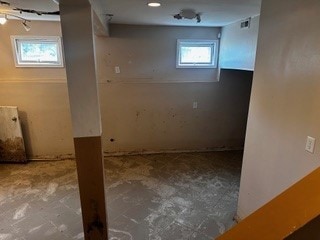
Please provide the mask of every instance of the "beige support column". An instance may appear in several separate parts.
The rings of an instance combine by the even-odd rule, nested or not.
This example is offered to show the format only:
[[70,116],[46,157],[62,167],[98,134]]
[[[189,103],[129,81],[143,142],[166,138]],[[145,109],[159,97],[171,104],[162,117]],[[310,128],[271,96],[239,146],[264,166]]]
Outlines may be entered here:
[[101,120],[95,66],[94,44],[92,19],[93,14],[90,3],[86,0],[60,0],[61,21],[67,76],[68,82],[68,88],[74,135],[74,140],[81,204],[85,240],[108,240],[107,222],[106,201],[104,189],[104,174],[103,157],[101,141]]

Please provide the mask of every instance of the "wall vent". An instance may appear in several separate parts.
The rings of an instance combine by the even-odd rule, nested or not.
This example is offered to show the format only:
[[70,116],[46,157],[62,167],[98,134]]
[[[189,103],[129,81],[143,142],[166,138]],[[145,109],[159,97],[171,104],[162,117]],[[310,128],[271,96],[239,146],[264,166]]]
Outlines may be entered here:
[[248,19],[243,20],[240,25],[240,27],[241,29],[250,28],[251,18],[246,18]]

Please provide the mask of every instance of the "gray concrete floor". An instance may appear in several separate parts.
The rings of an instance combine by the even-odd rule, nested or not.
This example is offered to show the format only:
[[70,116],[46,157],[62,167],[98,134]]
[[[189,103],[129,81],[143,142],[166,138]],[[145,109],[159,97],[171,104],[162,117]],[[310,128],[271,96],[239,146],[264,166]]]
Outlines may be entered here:
[[[167,240],[190,239],[205,240],[212,239],[224,232],[234,224],[233,219],[236,210],[241,168],[242,152],[238,151],[227,152],[146,155],[140,156],[108,157],[105,161],[106,183],[106,191],[108,196],[109,226],[110,240],[149,240]],[[0,164],[0,240],[41,240],[48,239],[52,240],[83,239],[81,212],[75,165],[75,161],[65,161],[52,162],[31,162],[25,165]]]

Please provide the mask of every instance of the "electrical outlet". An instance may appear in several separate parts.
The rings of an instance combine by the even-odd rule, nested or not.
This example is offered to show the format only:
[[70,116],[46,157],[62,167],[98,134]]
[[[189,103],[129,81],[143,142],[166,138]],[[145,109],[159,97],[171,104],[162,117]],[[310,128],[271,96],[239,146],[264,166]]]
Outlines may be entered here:
[[115,72],[116,74],[120,74],[120,67],[119,66],[115,66]]
[[198,102],[193,102],[193,109],[197,109],[198,107]]
[[315,143],[316,139],[312,137],[308,136],[307,138],[305,150],[311,153],[314,153]]

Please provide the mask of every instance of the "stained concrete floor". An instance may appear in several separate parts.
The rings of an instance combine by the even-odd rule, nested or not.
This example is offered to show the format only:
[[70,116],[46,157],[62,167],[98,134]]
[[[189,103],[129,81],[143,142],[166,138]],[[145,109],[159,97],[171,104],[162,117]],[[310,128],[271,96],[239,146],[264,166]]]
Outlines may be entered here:
[[[109,225],[110,240],[169,240],[190,239],[204,240],[213,239],[228,229],[234,224],[233,219],[236,209],[241,168],[242,152],[238,151],[231,152],[194,153],[186,154],[168,154],[116,157],[109,157],[105,159],[106,189],[108,197]],[[31,162],[25,165],[0,164],[0,240],[41,240],[48,239],[52,240],[83,239],[81,212],[75,165],[75,161],[68,160],[53,162]]]

